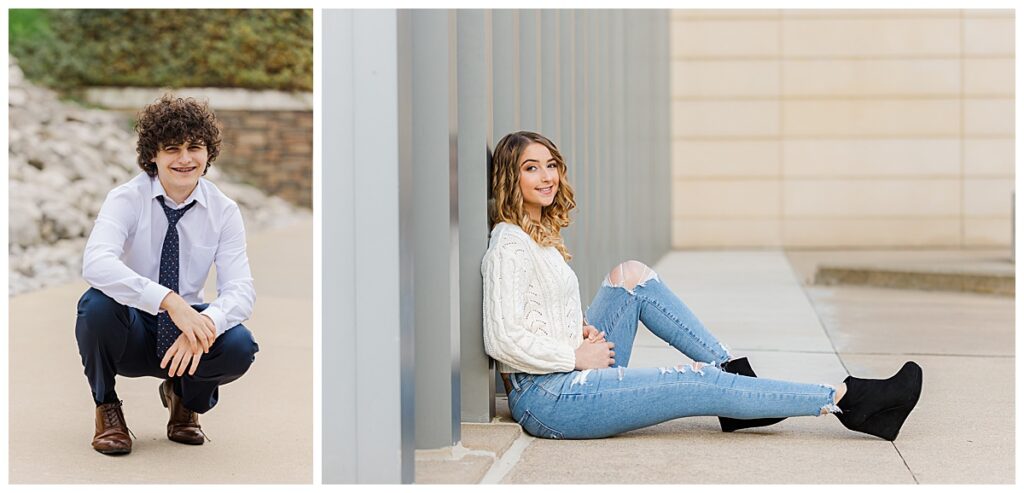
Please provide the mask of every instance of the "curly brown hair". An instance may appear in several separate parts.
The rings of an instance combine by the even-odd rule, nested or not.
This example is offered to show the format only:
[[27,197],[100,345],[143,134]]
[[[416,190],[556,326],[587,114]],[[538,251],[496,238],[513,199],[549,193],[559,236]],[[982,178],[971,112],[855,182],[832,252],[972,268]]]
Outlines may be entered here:
[[[491,186],[494,202],[491,219],[493,223],[504,222],[517,225],[530,235],[533,240],[542,246],[554,246],[567,262],[573,257],[568,251],[560,234],[560,230],[570,224],[569,212],[575,207],[574,191],[567,178],[567,169],[564,159],[553,142],[538,133],[526,131],[519,131],[505,136],[496,145],[493,153]],[[520,177],[520,159],[525,149],[532,143],[538,143],[547,147],[556,163],[559,174],[559,185],[552,204],[542,208],[540,222],[534,221],[524,207],[523,196],[519,183]]]
[[165,94],[157,101],[148,105],[139,113],[135,127],[138,137],[137,150],[139,167],[150,176],[157,176],[157,168],[154,160],[161,146],[172,144],[178,145],[186,141],[205,144],[207,148],[208,158],[206,167],[203,172],[204,176],[219,153],[221,141],[217,117],[206,102],[200,102],[192,98],[176,98],[169,94]]

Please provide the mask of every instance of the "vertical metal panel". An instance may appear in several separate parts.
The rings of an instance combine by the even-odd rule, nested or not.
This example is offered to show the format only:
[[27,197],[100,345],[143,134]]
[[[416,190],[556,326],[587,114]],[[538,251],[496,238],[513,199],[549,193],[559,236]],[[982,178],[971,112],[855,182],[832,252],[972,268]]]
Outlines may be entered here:
[[447,10],[446,15],[447,40],[448,124],[448,142],[449,228],[448,233],[449,311],[451,319],[448,329],[450,362],[448,368],[450,377],[451,443],[458,443],[461,439],[461,350],[461,300],[459,224],[459,187],[458,174],[459,164],[458,147],[459,127],[458,123],[457,32],[457,18],[454,10]]
[[671,121],[670,104],[671,96],[670,67],[671,63],[670,50],[670,11],[659,9],[656,13],[656,35],[652,51],[657,57],[654,62],[656,69],[655,77],[658,82],[658,89],[655,94],[656,100],[653,111],[657,127],[659,131],[656,145],[658,160],[660,167],[656,179],[652,181],[655,186],[660,187],[657,196],[663,199],[655,205],[659,212],[657,224],[661,225],[660,238],[656,236],[656,256],[660,257],[671,250],[672,180],[671,153]]
[[[573,62],[575,66],[574,125],[575,144],[574,149],[574,159],[578,171],[574,183],[578,196],[577,203],[580,207],[591,199],[590,186],[590,168],[589,135],[590,118],[587,94],[589,88],[587,66],[587,59],[589,51],[587,25],[589,13],[585,11],[576,11],[574,18],[575,54]],[[590,277],[591,268],[589,223],[590,215],[586,208],[581,207],[574,226],[580,241],[575,254],[579,257],[576,262],[578,276],[581,288],[581,299],[588,300],[592,298],[591,281]]]
[[[560,10],[558,16],[559,62],[558,66],[560,83],[558,89],[560,111],[558,115],[559,120],[560,138],[555,142],[567,163],[567,176],[576,191],[576,199],[579,200],[579,177],[582,163],[577,160],[575,124],[575,90],[576,86],[575,75],[575,10]],[[570,213],[573,225],[564,231],[563,237],[567,247],[574,255],[578,255],[578,249],[581,244],[578,225],[579,213],[578,207]]]
[[[656,176],[656,170],[660,168],[659,157],[657,150],[657,135],[661,127],[654,118],[658,105],[654,85],[646,96],[648,127],[647,145],[649,149],[648,156],[648,163],[645,170],[645,177],[649,183]],[[657,14],[651,11],[644,14],[647,19],[648,28],[645,45],[644,60],[648,74],[653,75],[655,69],[654,64],[653,50],[655,49],[652,23]],[[647,201],[645,212],[652,218],[657,216],[658,195],[652,195],[652,200]],[[649,240],[645,246],[646,254],[652,261],[656,260],[654,247],[654,241]],[[655,228],[649,227],[647,233],[649,238],[653,239],[656,234]],[[648,224],[652,226],[657,223],[653,220]],[[660,106],[669,107],[668,103]]]
[[563,145],[560,117],[561,113],[560,94],[562,72],[559,59],[560,51],[559,10],[542,10],[541,15],[541,40],[540,44],[541,56],[540,129],[541,133],[550,138],[561,149]]
[[[640,111],[638,89],[640,76],[636,73],[637,67],[637,48],[638,26],[636,20],[637,12],[633,10],[627,10],[622,13],[623,31],[622,49],[623,53],[623,72],[629,75],[623,79],[623,97],[626,103],[623,109],[622,120],[624,124],[624,152],[627,162],[625,166],[631,177],[631,182],[639,176],[640,146],[637,129]],[[635,218],[631,233],[638,236],[642,235],[645,229],[641,219],[643,213],[642,200],[636,200],[630,204],[629,211],[630,217]],[[649,200],[649,192],[645,191],[646,199]],[[641,252],[644,247],[640,246]]]
[[[601,222],[606,216],[603,212],[606,200],[603,193],[603,177],[601,173],[602,160],[600,131],[603,113],[599,97],[599,91],[602,84],[598,69],[603,53],[600,49],[600,37],[598,31],[598,22],[601,12],[596,10],[587,11],[587,29],[588,47],[586,59],[588,89],[586,97],[588,133],[588,186],[590,201],[586,204],[587,228],[588,240],[598,237],[598,230],[605,230]],[[597,275],[605,261],[604,248],[608,238],[602,235],[601,241],[594,242],[588,241],[590,256],[587,263],[591,274],[588,279],[584,300],[591,300],[596,292]]]
[[490,28],[488,21],[489,14],[480,10],[460,10],[457,15],[458,61],[457,65],[458,93],[458,157],[460,165],[458,169],[460,274],[461,388],[461,412],[463,422],[489,423],[494,414],[495,379],[493,362],[484,353],[482,333],[482,289],[481,262],[488,243],[487,193],[487,149],[491,116],[489,92],[490,74],[488,62],[490,55],[485,38]]
[[416,444],[416,289],[413,270],[416,262],[415,254],[417,246],[413,212],[414,203],[413,188],[413,118],[409,111],[413,103],[413,40],[410,14],[398,12],[397,19],[398,58],[396,80],[398,100],[398,270],[400,274],[398,282],[399,300],[398,309],[401,327],[401,380],[402,384],[401,399],[402,444],[407,444],[402,446],[402,463],[412,463],[408,468],[402,466],[402,483],[412,483],[415,476],[415,464],[413,450]]
[[[323,234],[324,249],[323,280],[323,315],[323,458],[324,482],[369,483],[411,482],[413,478],[413,404],[411,380],[411,321],[393,307],[407,301],[403,288],[402,259],[408,238],[402,238],[401,207],[400,137],[398,133],[398,75],[400,62],[395,11],[326,11],[324,15],[324,85],[324,133],[323,166],[324,192],[322,206],[332,214],[325,215]],[[357,164],[371,161],[378,164],[371,168]],[[373,373],[356,370],[373,367]],[[357,330],[372,325],[373,331]]]
[[354,121],[353,54],[355,42],[352,29],[353,15],[351,11],[325,10],[323,14],[324,80],[334,89],[323,94],[323,133],[340,137],[324,140],[323,157],[325,164],[322,175],[326,185],[322,205],[338,211],[323,226],[324,247],[331,239],[334,255],[323,255],[322,299],[337,299],[330,309],[324,304],[322,316],[324,329],[321,343],[331,357],[323,357],[322,402],[324,416],[334,417],[324,420],[322,426],[323,442],[322,455],[324,483],[356,482],[358,461],[356,444],[357,402],[345,396],[354,395],[357,387],[355,358],[359,341],[355,329],[355,282],[354,213],[351,199],[354,188]]
[[540,51],[540,11],[531,9],[519,11],[519,21],[520,115],[519,130],[537,131],[540,126],[540,64],[541,60]]
[[611,147],[610,166],[612,193],[617,198],[612,213],[614,227],[617,232],[610,240],[614,246],[614,260],[622,261],[636,256],[637,245],[644,241],[637,234],[637,224],[648,219],[634,215],[633,211],[636,201],[633,196],[635,190],[644,190],[648,184],[633,182],[625,152],[624,117],[625,98],[624,87],[625,72],[624,68],[623,19],[621,10],[611,12],[609,31],[609,68],[606,73],[609,81],[609,143]]
[[622,252],[617,247],[621,238],[628,233],[617,220],[617,212],[623,206],[621,194],[616,193],[616,189],[620,187],[622,183],[616,183],[611,156],[612,152],[611,124],[614,117],[611,104],[611,69],[610,16],[612,11],[606,9],[598,12],[598,53],[597,76],[599,80],[598,89],[598,103],[600,111],[599,126],[600,167],[601,171],[599,178],[605,206],[600,208],[601,215],[597,220],[598,229],[605,229],[605,241],[601,242],[603,246],[601,267],[608,270],[614,262],[621,261]]
[[[638,104],[643,112],[638,124],[638,141],[640,145],[640,159],[638,163],[638,175],[644,178],[650,178],[652,169],[655,165],[654,160],[652,133],[656,130],[653,125],[651,112],[653,104],[650,56],[651,44],[651,25],[650,16],[647,11],[638,12],[638,23],[640,27],[637,57],[638,72],[641,82]],[[653,198],[639,205],[639,213],[651,217]],[[650,258],[651,250],[648,243],[644,248],[646,258]],[[649,238],[652,232],[649,228],[645,228],[644,234]]]
[[519,50],[519,12],[512,10],[495,10],[492,15],[493,37],[492,51],[493,55],[493,128],[492,141],[496,143],[502,136],[520,129]]
[[[657,221],[670,224],[653,238],[652,245],[655,254],[659,257],[668,251],[662,245],[670,241],[671,189],[671,169],[668,138],[669,130],[668,105],[659,106],[652,103],[652,113],[655,124],[654,143],[656,174],[651,178],[666,186],[657,196],[663,200],[652,204],[656,211]],[[656,10],[651,12],[653,19],[652,65],[655,82],[655,89],[651,96],[657,100],[668,100],[670,96],[668,90],[669,67],[667,27],[668,29],[667,12],[663,10]]]
[[[634,49],[635,65],[634,69],[638,75],[636,92],[637,98],[636,102],[640,111],[637,121],[636,135],[637,151],[636,174],[641,179],[645,179],[650,176],[652,155],[650,147],[650,110],[650,86],[648,70],[648,56],[650,48],[649,39],[649,28],[646,12],[637,12],[635,16],[636,28],[636,35]],[[652,198],[638,204],[638,214],[645,215],[650,215]],[[644,223],[639,233],[649,238],[652,233],[649,223]],[[649,245],[645,244],[642,248],[644,257],[649,259],[650,251]]]
[[458,404],[458,309],[458,291],[449,288],[458,285],[458,272],[451,252],[455,249],[452,224],[453,202],[452,192],[454,151],[452,147],[451,66],[454,62],[451,56],[449,13],[443,10],[418,10],[410,13],[412,48],[412,119],[412,151],[414,222],[413,229],[415,237],[414,274],[416,333],[416,448],[435,448],[453,445],[458,437],[461,410]]
[[[491,142],[495,145],[503,136],[522,129],[521,118],[520,33],[520,11],[500,9],[492,11],[491,24],[493,29],[491,46],[492,60],[492,94],[493,112]],[[499,392],[504,393],[504,386],[498,383],[499,376],[495,373],[495,386]]]
[[[415,445],[415,404],[416,390],[415,371],[416,293],[414,283],[415,252],[418,245],[414,229],[414,218],[412,152],[412,118],[410,110],[412,102],[412,77],[411,22],[407,14],[399,12],[397,16],[397,70],[395,74],[397,99],[398,174],[399,238],[399,307],[401,330],[401,357],[403,445],[402,456],[404,483],[411,483],[414,477],[414,456],[413,449]],[[364,163],[372,157],[367,155],[365,159],[357,162]],[[358,327],[373,326],[369,322]],[[372,220],[372,215],[366,214],[367,220]]]
[[[607,108],[604,104],[604,94],[607,81],[603,77],[606,53],[605,37],[602,31],[605,10],[594,10],[591,14],[590,28],[591,37],[590,68],[589,72],[593,89],[589,99],[592,110],[592,146],[594,154],[591,164],[594,170],[593,179],[595,198],[588,206],[591,210],[592,229],[595,233],[599,230],[609,230],[609,180],[606,172],[604,130],[607,116],[606,112]],[[606,266],[609,258],[608,245],[610,239],[606,233],[602,241],[595,243],[595,250],[593,254],[593,269],[598,272],[601,266]],[[596,286],[591,285],[587,287],[592,291],[596,290]],[[586,299],[591,299],[594,294],[589,294]],[[616,230],[611,230],[611,234],[616,234]],[[590,281],[595,282],[596,277]]]

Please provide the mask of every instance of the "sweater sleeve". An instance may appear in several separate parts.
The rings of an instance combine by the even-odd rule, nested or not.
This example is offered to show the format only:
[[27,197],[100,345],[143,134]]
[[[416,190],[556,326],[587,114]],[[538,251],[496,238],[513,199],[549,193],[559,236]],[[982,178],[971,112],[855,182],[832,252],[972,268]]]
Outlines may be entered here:
[[527,276],[528,259],[525,245],[513,243],[499,245],[485,257],[482,266],[484,286],[483,312],[484,316],[484,338],[485,352],[495,359],[528,373],[541,374],[572,371],[575,366],[575,349],[569,343],[547,335],[535,333],[527,329],[524,311],[524,298],[528,283]]

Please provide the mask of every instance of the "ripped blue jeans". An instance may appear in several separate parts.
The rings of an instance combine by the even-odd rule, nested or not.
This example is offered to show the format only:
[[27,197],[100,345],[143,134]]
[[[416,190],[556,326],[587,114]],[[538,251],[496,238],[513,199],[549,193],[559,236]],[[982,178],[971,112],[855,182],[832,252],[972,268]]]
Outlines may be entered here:
[[[565,439],[603,438],[687,416],[720,416],[745,419],[774,417],[813,416],[836,411],[834,404],[835,389],[830,386],[747,377],[721,371],[718,366],[731,358],[728,349],[717,340],[675,294],[652,272],[632,290],[611,285],[607,278],[586,313],[587,321],[605,333],[607,340],[614,343],[616,365],[609,368],[537,375],[516,372],[510,375],[512,387],[508,399],[513,418],[531,435],[544,438]],[[639,320],[654,333],[696,363],[665,368],[627,368]]]

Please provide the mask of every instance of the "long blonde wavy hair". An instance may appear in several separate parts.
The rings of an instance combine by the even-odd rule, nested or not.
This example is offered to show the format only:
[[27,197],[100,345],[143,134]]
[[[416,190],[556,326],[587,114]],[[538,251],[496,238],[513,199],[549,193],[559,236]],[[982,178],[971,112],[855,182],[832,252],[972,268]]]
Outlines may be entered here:
[[[574,191],[567,178],[565,161],[555,145],[547,138],[535,132],[520,131],[504,136],[497,144],[493,152],[491,188],[494,202],[491,212],[492,223],[506,222],[520,226],[535,242],[542,246],[554,246],[567,262],[573,257],[568,251],[559,231],[570,224],[569,212],[575,207]],[[519,161],[525,149],[532,143],[538,143],[547,147],[556,163],[559,175],[559,185],[552,204],[542,208],[540,222],[533,220],[525,209],[523,196],[520,186],[520,170]]]

